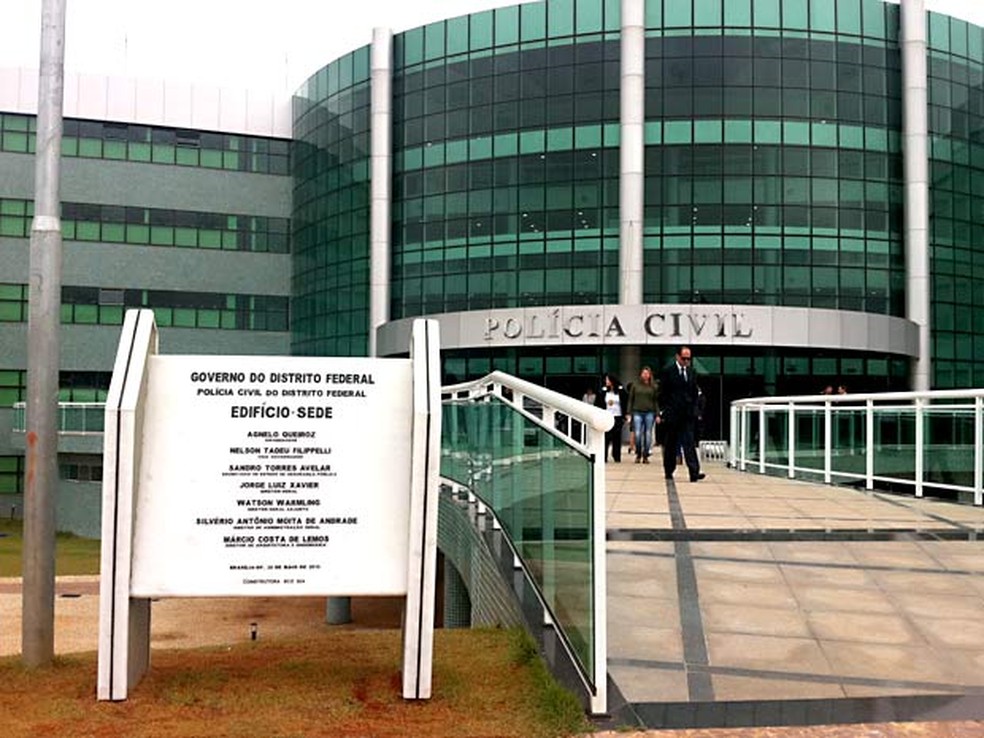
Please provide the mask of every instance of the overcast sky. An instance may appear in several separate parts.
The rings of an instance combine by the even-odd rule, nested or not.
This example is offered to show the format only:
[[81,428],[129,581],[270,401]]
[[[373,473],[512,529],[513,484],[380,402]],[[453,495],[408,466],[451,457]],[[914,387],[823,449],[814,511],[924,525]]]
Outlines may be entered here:
[[[240,0],[67,0],[66,45],[66,71],[139,77],[165,77],[246,88],[292,92],[309,76],[339,55],[370,42],[373,27],[383,26],[399,31],[436,20],[494,7],[518,4],[518,0],[274,0],[270,2],[244,2]],[[41,0],[3,0],[3,21],[0,25],[0,67],[37,67],[39,52]]]
[[[191,80],[220,85],[292,93],[307,77],[341,54],[370,42],[372,27],[385,26],[397,31],[486,8],[517,4],[518,0],[274,0],[270,2],[244,2],[240,0],[68,0],[66,70],[71,72]],[[41,0],[0,0],[3,4],[3,22],[0,26],[0,67],[37,67],[39,47]],[[984,25],[984,0],[927,0],[927,6],[957,15]]]

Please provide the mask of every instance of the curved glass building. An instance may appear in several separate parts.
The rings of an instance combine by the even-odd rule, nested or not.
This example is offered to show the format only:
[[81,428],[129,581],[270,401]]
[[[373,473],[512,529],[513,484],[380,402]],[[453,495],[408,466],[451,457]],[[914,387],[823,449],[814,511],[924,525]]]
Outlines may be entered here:
[[[642,365],[664,363],[681,342],[693,345],[712,410],[746,394],[807,393],[842,384],[853,390],[978,386],[984,381],[984,251],[984,33],[975,24],[929,11],[918,0],[627,0],[545,0],[454,18],[397,34],[377,31],[371,43],[329,64],[305,83],[294,100],[292,345],[295,353],[394,354],[405,352],[410,319],[424,315],[441,321],[445,378],[462,380],[497,368],[578,395],[603,370],[631,379]],[[723,431],[720,410],[707,432]]]

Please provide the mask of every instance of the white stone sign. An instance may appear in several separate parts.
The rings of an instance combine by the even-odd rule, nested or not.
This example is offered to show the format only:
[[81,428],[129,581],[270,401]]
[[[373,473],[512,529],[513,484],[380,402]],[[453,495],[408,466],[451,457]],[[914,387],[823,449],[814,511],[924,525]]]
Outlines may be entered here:
[[142,597],[224,595],[376,595],[405,593],[410,496],[411,370],[410,360],[158,355],[149,360],[135,529],[131,595]]
[[105,422],[97,698],[122,701],[150,666],[151,600],[167,596],[405,595],[402,694],[407,699],[429,699],[431,689],[436,570],[438,478],[441,424],[438,326],[432,321],[417,321],[410,344],[410,359],[385,359],[159,355],[153,312],[141,309],[126,314],[106,405]]

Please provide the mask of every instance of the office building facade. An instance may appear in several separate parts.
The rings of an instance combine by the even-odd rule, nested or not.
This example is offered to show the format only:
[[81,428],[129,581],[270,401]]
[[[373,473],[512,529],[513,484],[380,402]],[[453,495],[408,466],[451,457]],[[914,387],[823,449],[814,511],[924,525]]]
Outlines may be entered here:
[[[61,189],[63,250],[60,400],[66,403],[100,403],[106,396],[125,309],[152,308],[161,331],[161,350],[167,353],[284,354],[289,352],[290,207],[289,136],[279,133],[272,100],[256,95],[251,104],[247,95],[172,84],[135,84],[132,80],[67,75]],[[32,216],[36,117],[29,112],[36,103],[36,71],[12,70],[2,77],[3,105],[0,119],[0,514],[18,518],[23,510],[24,458],[23,414],[12,407],[26,399],[29,242]],[[59,528],[98,537],[102,468],[102,435],[83,432],[99,425],[102,412],[75,407],[60,421],[57,513]]]
[[630,380],[641,365],[664,363],[679,342],[693,343],[720,426],[726,401],[751,394],[815,392],[829,384],[859,390],[970,386],[981,382],[980,287],[978,161],[981,157],[982,28],[926,9],[921,2],[774,0],[547,0],[454,18],[391,36],[384,33],[312,76],[296,96],[292,343],[299,353],[399,353],[412,317],[437,316],[443,328],[446,376],[463,379],[497,368],[577,394],[601,371],[613,370]]

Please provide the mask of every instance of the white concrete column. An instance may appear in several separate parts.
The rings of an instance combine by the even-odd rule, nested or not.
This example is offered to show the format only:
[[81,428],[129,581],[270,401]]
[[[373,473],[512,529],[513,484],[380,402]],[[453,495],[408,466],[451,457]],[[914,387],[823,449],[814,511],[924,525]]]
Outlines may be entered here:
[[377,356],[376,328],[389,321],[390,275],[392,138],[392,31],[384,28],[375,28],[371,50],[371,180],[370,245],[370,281],[369,356]]
[[639,0],[621,0],[621,80],[620,103],[620,233],[619,304],[630,305],[643,304],[643,229],[644,207],[645,39],[645,4]]
[[[370,276],[368,353],[371,358],[377,356],[377,327],[389,321],[390,275],[392,137],[392,31],[385,28],[374,28],[370,62],[371,121],[370,182]],[[351,622],[351,599],[347,597],[329,597],[326,604],[326,622],[330,624],[343,624]]]
[[911,368],[911,389],[915,391],[929,390],[931,385],[931,301],[929,223],[928,101],[927,92],[927,24],[924,0],[901,0],[901,45],[903,90],[903,145],[905,188],[905,228],[907,317],[919,327],[919,357],[913,360]]

